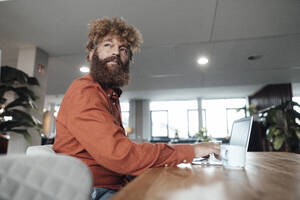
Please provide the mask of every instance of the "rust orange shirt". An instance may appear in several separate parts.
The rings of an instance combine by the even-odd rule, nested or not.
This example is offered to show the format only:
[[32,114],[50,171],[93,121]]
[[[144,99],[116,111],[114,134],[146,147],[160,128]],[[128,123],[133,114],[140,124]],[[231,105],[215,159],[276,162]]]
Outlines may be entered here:
[[119,189],[125,184],[124,179],[125,175],[138,175],[142,173],[147,169],[152,167],[169,166],[175,166],[180,163],[184,162],[191,162],[194,156],[194,151],[192,145],[169,145],[162,143],[153,144],[149,143],[142,143],[138,144],[130,140],[126,135],[121,123],[120,106],[117,92],[111,89],[105,90],[96,82],[92,78],[89,74],[74,81],[69,88],[65,95],[61,104],[56,123],[56,136],[54,145],[54,149],[57,153],[61,153],[73,156],[79,159],[87,165],[93,174],[94,187],[104,187],[112,189]]

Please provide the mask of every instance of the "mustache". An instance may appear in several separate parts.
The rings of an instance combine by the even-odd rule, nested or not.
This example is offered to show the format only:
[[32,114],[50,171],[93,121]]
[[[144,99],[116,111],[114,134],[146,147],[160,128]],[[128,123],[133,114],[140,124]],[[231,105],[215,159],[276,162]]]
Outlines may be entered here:
[[101,59],[98,60],[103,64],[113,61],[119,63],[117,64],[122,65],[123,64],[119,56],[110,56],[112,57],[108,57],[104,59],[99,60]]

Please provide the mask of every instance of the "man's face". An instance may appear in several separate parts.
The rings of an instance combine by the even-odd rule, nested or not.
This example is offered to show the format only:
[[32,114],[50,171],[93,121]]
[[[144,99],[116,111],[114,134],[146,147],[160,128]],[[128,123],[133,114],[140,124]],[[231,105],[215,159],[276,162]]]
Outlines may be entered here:
[[129,47],[125,41],[121,39],[119,35],[113,35],[109,34],[103,38],[98,44],[96,50],[92,53],[91,62],[91,74],[94,80],[100,83],[104,87],[110,87],[112,88],[117,87],[121,87],[128,84],[129,80],[129,55],[130,57]]
[[[99,43],[97,47],[98,50],[97,53],[100,60],[103,60],[112,56],[119,57],[122,63],[123,64],[127,64],[129,60],[129,48],[127,42],[123,40],[120,36],[116,35],[108,34],[110,35],[105,36]],[[107,67],[110,69],[114,69],[116,66],[122,64],[118,62],[118,61],[119,60],[115,59],[107,63]]]

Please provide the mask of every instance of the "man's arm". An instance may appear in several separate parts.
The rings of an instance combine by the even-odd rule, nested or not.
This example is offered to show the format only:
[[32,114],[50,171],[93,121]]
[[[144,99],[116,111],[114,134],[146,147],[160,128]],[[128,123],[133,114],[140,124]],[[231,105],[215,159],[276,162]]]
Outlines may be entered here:
[[169,145],[161,143],[157,144],[144,143],[140,144],[136,144],[124,135],[124,129],[118,125],[115,121],[116,120],[110,112],[103,99],[100,92],[94,87],[90,87],[90,85],[84,85],[77,88],[74,92],[66,101],[69,101],[64,109],[68,114],[64,121],[65,125],[76,139],[99,164],[106,168],[121,174],[137,175],[151,167],[157,167],[166,165],[173,166],[183,162],[191,162],[194,156],[203,155],[211,152],[211,149],[206,151],[203,145]]

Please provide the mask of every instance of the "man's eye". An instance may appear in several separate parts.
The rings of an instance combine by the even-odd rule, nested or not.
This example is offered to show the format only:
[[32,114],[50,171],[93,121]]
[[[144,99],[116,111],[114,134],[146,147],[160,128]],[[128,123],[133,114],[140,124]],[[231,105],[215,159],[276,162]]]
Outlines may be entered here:
[[126,53],[127,55],[128,51],[126,48],[125,48],[121,48],[120,51]]
[[108,47],[112,45],[110,43],[106,43],[105,45],[104,43],[104,47]]

